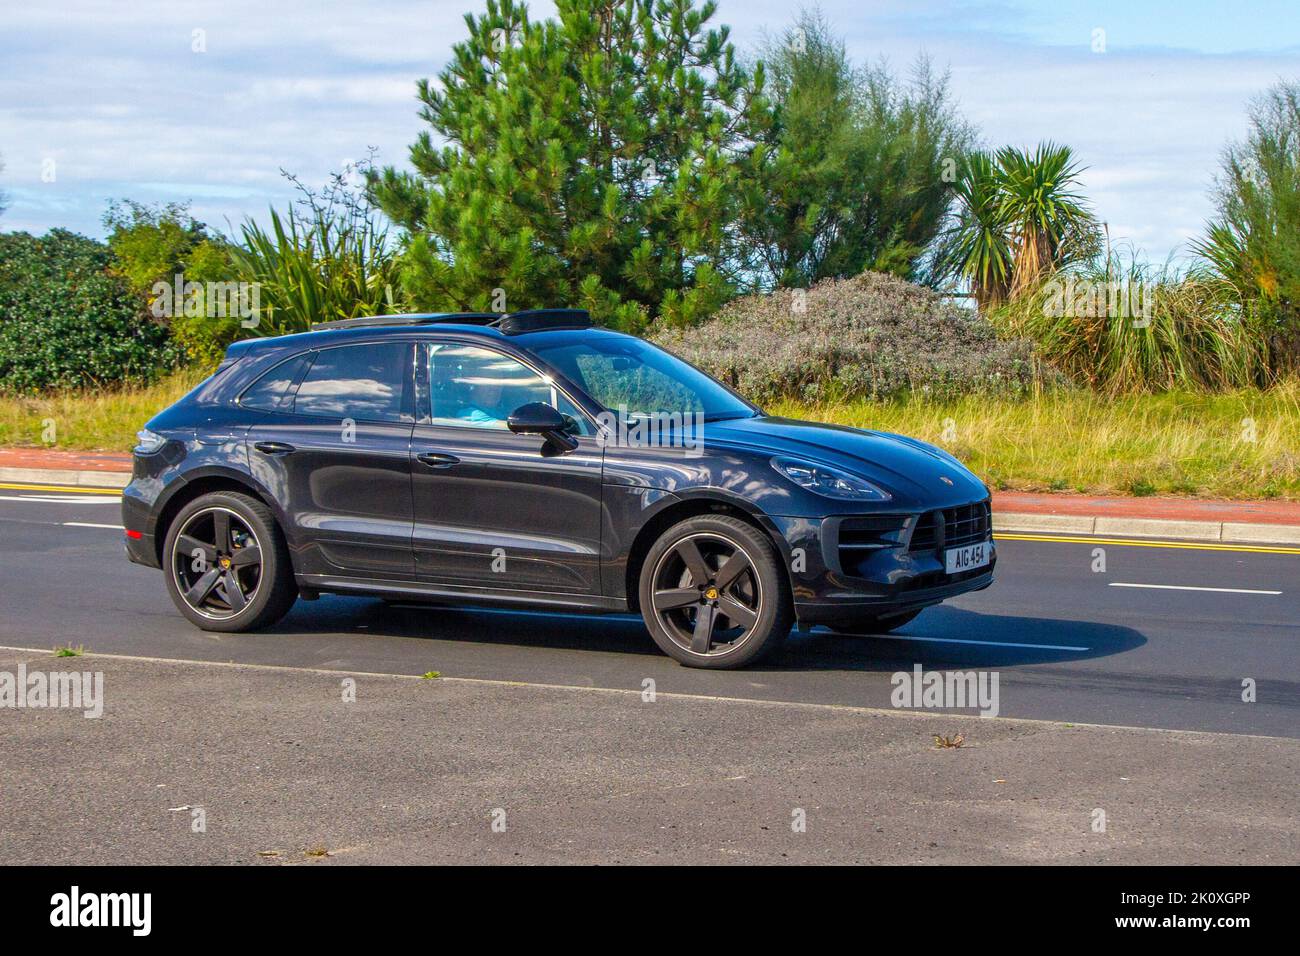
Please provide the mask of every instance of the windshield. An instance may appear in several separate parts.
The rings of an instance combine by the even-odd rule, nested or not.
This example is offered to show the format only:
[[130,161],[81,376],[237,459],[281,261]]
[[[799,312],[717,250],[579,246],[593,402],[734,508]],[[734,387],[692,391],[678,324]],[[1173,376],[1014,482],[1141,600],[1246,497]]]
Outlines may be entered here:
[[571,337],[549,333],[537,336],[537,344],[529,343],[530,350],[566,376],[607,409],[632,417],[672,413],[702,415],[705,421],[754,416],[755,410],[716,381],[683,361],[651,344],[633,337],[605,332]]

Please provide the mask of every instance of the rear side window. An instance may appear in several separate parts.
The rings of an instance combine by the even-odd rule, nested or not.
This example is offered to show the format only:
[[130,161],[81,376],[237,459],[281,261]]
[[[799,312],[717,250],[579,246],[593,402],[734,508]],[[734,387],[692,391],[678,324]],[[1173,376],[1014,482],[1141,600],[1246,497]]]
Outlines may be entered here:
[[411,346],[406,343],[379,343],[341,347],[321,350],[298,388],[294,401],[294,413],[343,419],[398,422],[402,420],[404,388],[411,369]]
[[244,407],[268,411],[288,410],[288,396],[290,388],[299,378],[309,359],[308,353],[303,353],[277,365],[265,373],[243,392],[238,401]]

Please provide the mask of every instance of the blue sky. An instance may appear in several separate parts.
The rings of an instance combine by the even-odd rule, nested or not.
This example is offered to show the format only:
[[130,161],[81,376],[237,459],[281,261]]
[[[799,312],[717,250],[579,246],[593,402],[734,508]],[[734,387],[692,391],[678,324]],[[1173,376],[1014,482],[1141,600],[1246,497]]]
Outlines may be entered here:
[[[464,31],[462,15],[481,0],[373,0],[369,2],[98,2],[91,0],[6,1],[0,19],[0,183],[11,201],[0,228],[42,232],[57,225],[99,236],[103,208],[112,197],[152,201],[191,200],[195,216],[223,229],[289,198],[281,166],[313,182],[374,146],[382,162],[405,164],[407,147],[420,129],[414,97],[415,78],[435,75]],[[922,51],[951,72],[956,100],[992,146],[1052,139],[1072,145],[1085,165],[1084,188],[1116,241],[1129,242],[1155,261],[1177,252],[1211,213],[1209,190],[1224,143],[1245,133],[1248,100],[1280,77],[1300,78],[1300,9],[1295,0],[1059,3],[1025,0],[821,0],[820,9],[859,60],[886,60],[902,70]],[[718,0],[719,16],[743,52],[789,23],[794,6],[786,0]],[[1105,52],[1093,51],[1096,29],[1105,30]],[[530,4],[535,17],[553,10],[550,2]],[[206,51],[193,51],[195,30],[203,31]]]

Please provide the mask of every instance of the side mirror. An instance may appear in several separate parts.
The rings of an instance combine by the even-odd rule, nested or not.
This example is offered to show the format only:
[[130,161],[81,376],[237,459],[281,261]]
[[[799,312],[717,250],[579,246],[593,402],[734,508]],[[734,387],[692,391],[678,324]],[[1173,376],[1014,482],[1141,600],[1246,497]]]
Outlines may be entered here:
[[548,442],[542,451],[545,456],[547,447],[562,451],[573,451],[578,447],[578,443],[567,431],[567,423],[563,415],[555,408],[545,403],[536,402],[526,404],[514,410],[507,419],[507,427],[513,434],[535,434],[544,436]]
[[539,402],[524,404],[513,411],[507,419],[507,427],[515,434],[545,434],[564,430],[565,422],[560,412],[550,405]]

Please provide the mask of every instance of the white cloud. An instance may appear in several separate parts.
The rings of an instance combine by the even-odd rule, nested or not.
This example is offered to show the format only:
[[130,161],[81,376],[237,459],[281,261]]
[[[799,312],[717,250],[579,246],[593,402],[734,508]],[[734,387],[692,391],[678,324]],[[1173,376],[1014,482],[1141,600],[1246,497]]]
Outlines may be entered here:
[[[149,201],[193,197],[195,213],[216,225],[260,214],[292,193],[278,173],[282,166],[314,182],[370,146],[379,147],[381,160],[404,165],[408,147],[423,125],[416,115],[415,80],[434,76],[464,31],[463,13],[481,8],[481,0],[393,0],[383,3],[321,5],[307,0],[105,4],[92,0],[7,4],[0,18],[0,152],[7,166],[1,183],[13,200],[0,228],[42,231],[59,224],[97,235],[105,201],[123,196]],[[1246,101],[1281,75],[1300,76],[1296,18],[1283,18],[1274,0],[1236,2],[1230,23],[1216,25],[1205,0],[1137,5],[1100,0],[1085,10],[1059,10],[1059,4],[949,0],[821,0],[825,15],[859,61],[885,58],[901,70],[922,50],[952,71],[954,92],[990,145],[1054,139],[1072,145],[1085,167],[1085,189],[1114,236],[1131,240],[1158,261],[1199,229],[1211,212],[1208,192],[1224,142],[1244,133]],[[795,7],[786,0],[721,0],[717,21],[731,24],[733,40],[747,51],[791,21]],[[1107,53],[1094,55],[1089,46],[1092,25],[1107,28]],[[56,159],[58,181],[41,182],[42,162]],[[206,53],[191,52],[195,29],[205,30]],[[535,20],[554,11],[547,3],[531,5]]]

